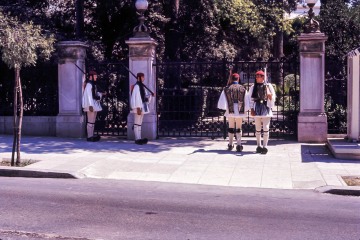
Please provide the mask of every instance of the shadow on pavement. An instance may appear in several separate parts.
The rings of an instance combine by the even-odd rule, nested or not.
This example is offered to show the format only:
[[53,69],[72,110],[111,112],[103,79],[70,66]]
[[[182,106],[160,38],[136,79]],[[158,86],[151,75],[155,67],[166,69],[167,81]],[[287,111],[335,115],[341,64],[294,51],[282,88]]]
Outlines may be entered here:
[[340,159],[338,159],[333,156],[331,152],[325,144],[313,145],[306,144],[302,144],[301,147],[302,162],[306,163],[307,162],[312,162],[333,163],[356,163],[359,161]]

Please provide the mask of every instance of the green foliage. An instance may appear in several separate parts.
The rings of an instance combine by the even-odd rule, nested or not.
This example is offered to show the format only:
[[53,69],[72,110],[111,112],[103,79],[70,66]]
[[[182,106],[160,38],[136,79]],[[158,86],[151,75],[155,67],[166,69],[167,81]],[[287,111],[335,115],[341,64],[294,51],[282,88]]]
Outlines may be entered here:
[[[271,53],[273,38],[279,31],[284,31],[289,34],[293,32],[292,23],[284,18],[284,13],[293,10],[296,0],[206,0],[196,1],[192,0],[170,1],[149,1],[149,9],[145,13],[145,23],[151,30],[151,37],[158,41],[157,56],[158,61],[165,59],[185,61],[194,60],[210,60],[224,58],[231,60],[235,59],[254,60],[260,57],[265,59],[271,57]],[[116,0],[84,0],[84,20],[85,40],[90,45],[89,58],[97,60],[126,59],[128,52],[128,47],[125,41],[132,36],[132,31],[138,22],[133,0],[120,1]],[[4,12],[10,12],[12,16],[17,16],[20,22],[32,21],[36,24],[41,24],[42,28],[49,29],[56,34],[56,40],[75,40],[75,0],[16,0],[2,0],[0,6]]]
[[299,86],[298,82],[300,78],[300,76],[298,75],[295,76],[295,74],[290,74],[286,76],[285,75],[284,82],[284,93],[282,94],[286,95],[291,94],[292,91],[299,91]]
[[343,0],[334,0],[330,1],[322,1],[320,16],[319,20],[320,22],[321,31],[325,33],[328,38],[326,45],[326,56],[331,59],[336,60],[342,61],[346,59],[346,54],[350,51],[359,46],[360,38],[360,7],[355,5],[349,5]]
[[0,49],[3,62],[7,64],[9,68],[16,68],[20,69],[23,67],[35,65],[39,55],[42,58],[48,59],[54,49],[53,44],[55,40],[52,35],[45,37],[42,34],[40,26],[35,25],[31,22],[27,23],[21,23],[15,18],[7,17],[0,12],[0,18],[1,22],[0,29]]
[[250,0],[236,0],[230,1],[216,0],[215,3],[216,12],[219,21],[228,22],[232,29],[236,31],[247,31],[251,34],[255,36],[259,36],[263,32],[264,28],[264,21],[256,11],[254,11],[256,8],[255,4]]
[[328,122],[328,132],[331,133],[346,133],[347,129],[347,114],[346,109],[344,106],[337,104],[336,104],[335,108],[330,111],[330,109],[326,109],[327,118]]

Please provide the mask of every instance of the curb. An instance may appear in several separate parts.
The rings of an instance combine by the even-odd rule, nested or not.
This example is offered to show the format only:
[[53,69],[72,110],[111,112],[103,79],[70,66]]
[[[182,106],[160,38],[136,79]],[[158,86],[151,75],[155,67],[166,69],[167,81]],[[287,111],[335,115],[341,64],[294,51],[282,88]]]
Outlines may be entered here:
[[0,169],[0,177],[17,177],[38,178],[52,178],[73,179],[82,179],[86,177],[85,175],[75,172],[67,172],[51,171],[31,169],[26,169],[15,167],[3,167],[1,168]]
[[321,187],[315,188],[315,191],[322,193],[326,193],[338,195],[349,196],[360,196],[360,187],[354,186],[343,186],[345,187],[337,186],[323,186]]

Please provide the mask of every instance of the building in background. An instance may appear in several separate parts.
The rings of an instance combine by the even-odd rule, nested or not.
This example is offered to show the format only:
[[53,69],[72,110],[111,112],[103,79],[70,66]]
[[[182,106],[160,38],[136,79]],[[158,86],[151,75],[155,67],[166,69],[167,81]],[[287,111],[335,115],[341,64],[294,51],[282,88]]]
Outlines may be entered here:
[[[306,16],[309,10],[309,9],[305,1],[306,0],[298,0],[297,9],[289,14],[288,15],[287,17],[291,19],[298,17],[305,16]],[[318,0],[313,9],[315,16],[319,15],[321,3],[320,4],[320,0]]]

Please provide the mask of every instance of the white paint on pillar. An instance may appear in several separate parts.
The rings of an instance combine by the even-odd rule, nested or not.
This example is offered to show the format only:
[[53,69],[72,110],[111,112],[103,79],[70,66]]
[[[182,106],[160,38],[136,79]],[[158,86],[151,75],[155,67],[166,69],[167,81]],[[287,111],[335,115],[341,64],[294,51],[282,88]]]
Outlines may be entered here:
[[348,108],[347,109],[347,136],[350,141],[359,141],[360,139],[360,80],[360,54],[358,50],[353,51],[353,55],[348,55],[348,74],[347,97],[347,104]]

